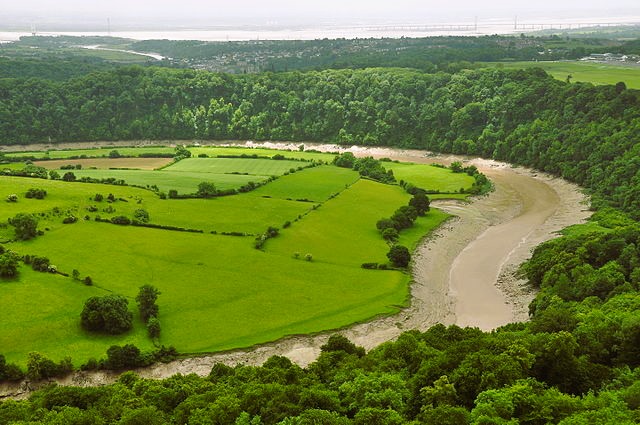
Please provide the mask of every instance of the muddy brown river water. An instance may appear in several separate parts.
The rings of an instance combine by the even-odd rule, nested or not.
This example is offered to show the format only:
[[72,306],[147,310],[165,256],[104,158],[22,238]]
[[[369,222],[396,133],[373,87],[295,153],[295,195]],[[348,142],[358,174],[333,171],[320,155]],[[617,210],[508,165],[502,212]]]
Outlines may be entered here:
[[[455,216],[423,241],[414,254],[411,305],[396,315],[354,325],[339,332],[368,350],[410,329],[425,330],[437,323],[479,327],[484,330],[491,330],[508,323],[527,319],[527,305],[535,294],[517,276],[517,266],[528,258],[536,245],[553,237],[564,227],[582,222],[589,216],[587,198],[578,187],[561,179],[495,161],[451,156],[437,156],[415,150],[352,147],[348,149],[358,155],[369,155],[422,163],[448,163],[459,160],[475,165],[493,181],[495,190],[470,202],[448,201],[434,201],[431,205]],[[284,355],[304,367],[315,360],[331,332],[315,335],[293,336],[249,349],[178,360],[170,363],[156,365],[137,371],[142,377],[163,378],[177,373],[207,375],[215,363],[259,365],[273,355]],[[106,372],[79,372],[57,382],[68,385],[99,385],[113,382],[117,375]],[[23,383],[20,387],[0,388],[0,395],[25,396],[31,387]],[[286,148],[296,148],[298,144],[248,142],[244,145]],[[312,144],[313,149],[328,151],[346,150],[333,145]]]

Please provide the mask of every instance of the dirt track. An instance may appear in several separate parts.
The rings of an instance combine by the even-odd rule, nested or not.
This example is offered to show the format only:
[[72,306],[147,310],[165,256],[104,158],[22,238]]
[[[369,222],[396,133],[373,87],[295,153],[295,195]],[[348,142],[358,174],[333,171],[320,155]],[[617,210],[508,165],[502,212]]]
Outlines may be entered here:
[[[425,330],[436,323],[476,326],[488,330],[513,321],[526,320],[526,308],[533,295],[515,275],[516,267],[528,257],[536,245],[555,236],[555,232],[569,225],[581,222],[589,216],[585,197],[577,187],[563,180],[498,162],[449,156],[426,156],[425,151],[416,151],[353,147],[349,149],[357,155],[367,155],[427,163],[464,160],[475,165],[493,181],[496,190],[469,203],[450,201],[435,201],[432,205],[457,216],[448,222],[422,243],[414,255],[413,266],[414,281],[410,307],[396,315],[349,327],[339,332],[357,344],[369,349],[394,338],[407,329]],[[331,332],[312,336],[294,336],[250,349],[179,360],[168,364],[160,364],[138,371],[144,377],[163,378],[177,373],[207,375],[215,363],[259,365],[272,355],[285,355],[303,367],[314,361]],[[116,376],[109,373],[77,373],[59,382],[68,385],[99,385],[112,382]],[[313,149],[333,151],[340,149],[333,145],[313,145]],[[27,394],[17,388],[0,389],[0,393]],[[270,147],[298,147],[293,145],[266,143]]]

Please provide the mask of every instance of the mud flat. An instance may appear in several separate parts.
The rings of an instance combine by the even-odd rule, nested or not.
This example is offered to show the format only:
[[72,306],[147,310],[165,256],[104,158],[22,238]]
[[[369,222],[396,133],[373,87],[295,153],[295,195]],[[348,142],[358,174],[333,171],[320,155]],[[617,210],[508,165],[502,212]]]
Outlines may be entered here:
[[[422,163],[448,163],[459,160],[475,165],[490,178],[495,187],[495,191],[467,202],[436,200],[431,205],[456,215],[424,240],[414,254],[411,305],[398,314],[345,328],[339,332],[355,343],[369,349],[399,336],[403,331],[411,329],[425,330],[437,323],[479,327],[486,331],[514,321],[526,320],[528,304],[535,294],[516,275],[518,265],[528,258],[535,246],[554,237],[564,227],[582,222],[589,216],[588,200],[579,187],[561,179],[495,161],[451,156],[439,156],[415,150],[352,147],[347,149],[334,145],[313,144],[308,147],[323,151],[351,151],[358,155],[369,155]],[[167,364],[159,364],[137,371],[142,377],[165,378],[177,373],[207,375],[215,363],[260,365],[272,355],[284,355],[303,367],[317,359],[321,348],[333,331],[316,335],[294,336],[248,349],[178,360]],[[57,382],[63,385],[103,385],[114,381],[118,375],[108,372],[79,372]],[[283,148],[297,148],[298,144],[246,142],[243,146]],[[31,388],[22,384],[21,388],[14,387],[13,397],[28,393]],[[11,394],[5,387],[0,393]]]

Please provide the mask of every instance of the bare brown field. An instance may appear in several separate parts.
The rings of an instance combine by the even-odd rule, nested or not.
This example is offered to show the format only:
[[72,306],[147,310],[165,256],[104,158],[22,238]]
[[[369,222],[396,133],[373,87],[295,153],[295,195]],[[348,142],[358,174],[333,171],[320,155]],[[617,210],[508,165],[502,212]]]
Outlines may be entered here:
[[81,164],[83,169],[94,167],[98,169],[121,168],[126,168],[146,170],[153,170],[166,165],[172,162],[173,158],[86,158],[84,159],[72,159],[58,160],[34,161],[34,164],[49,169],[58,169],[63,166]]

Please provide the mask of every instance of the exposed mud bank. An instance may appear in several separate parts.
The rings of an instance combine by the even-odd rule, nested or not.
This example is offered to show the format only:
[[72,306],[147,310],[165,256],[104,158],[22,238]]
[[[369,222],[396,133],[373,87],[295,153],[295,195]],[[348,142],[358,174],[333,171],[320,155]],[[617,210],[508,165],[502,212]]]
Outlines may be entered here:
[[[432,155],[423,151],[380,148],[352,147],[347,149],[334,145],[306,144],[308,148],[324,151],[350,150],[357,155],[369,155],[422,163],[448,163],[459,160],[475,165],[492,180],[495,190],[468,203],[456,201],[435,201],[431,204],[456,216],[424,240],[414,254],[412,296],[410,306],[398,314],[349,327],[339,332],[355,343],[369,349],[394,338],[407,329],[425,330],[437,323],[473,326],[489,330],[514,321],[526,320],[528,304],[535,294],[516,275],[518,265],[528,258],[536,245],[552,238],[564,227],[582,222],[589,216],[587,198],[578,187],[561,179],[495,161],[442,155]],[[315,360],[331,332],[315,335],[290,337],[249,349],[184,359],[139,370],[139,375],[150,378],[165,378],[177,373],[207,375],[215,363],[260,365],[272,355],[284,355],[304,367]],[[102,372],[79,372],[57,382],[63,385],[91,386],[108,384],[117,379],[117,374]],[[25,397],[36,385],[21,383],[20,385],[0,387],[0,396]],[[248,142],[237,145],[296,149],[299,143],[258,143]],[[62,147],[87,147],[136,145],[131,142],[97,144],[93,142]],[[28,150],[43,149],[46,145],[28,146]],[[140,144],[155,145],[163,143],[154,141]]]

